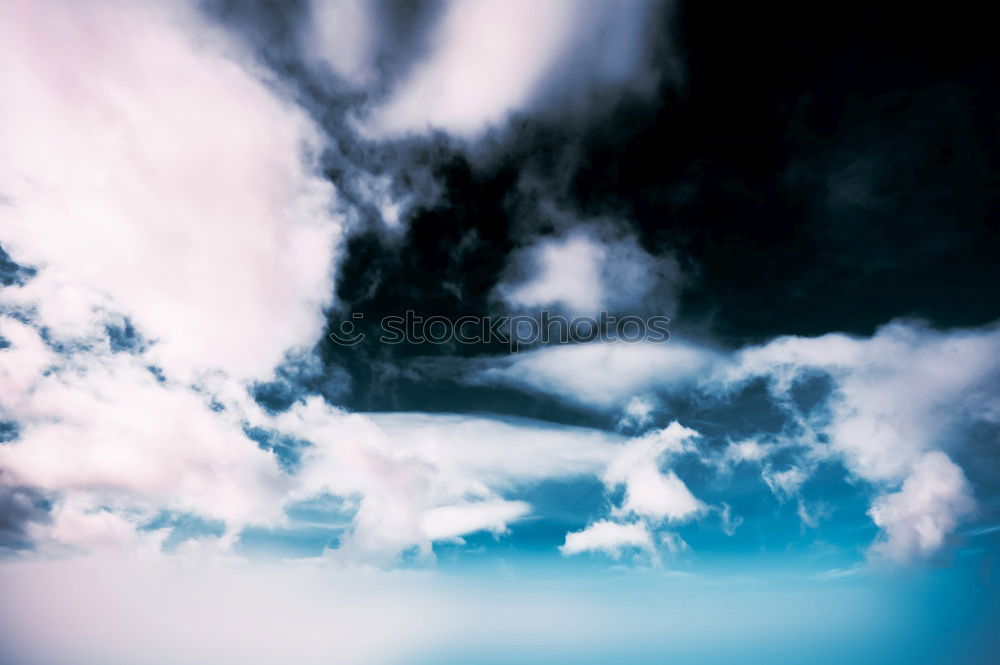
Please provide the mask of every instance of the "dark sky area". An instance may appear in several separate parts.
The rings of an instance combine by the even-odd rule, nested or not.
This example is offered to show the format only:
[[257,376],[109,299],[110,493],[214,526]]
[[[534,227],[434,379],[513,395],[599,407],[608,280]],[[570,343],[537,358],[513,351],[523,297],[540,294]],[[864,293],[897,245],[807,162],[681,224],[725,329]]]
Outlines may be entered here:
[[[902,8],[868,3],[741,3],[687,2],[662,13],[650,56],[665,68],[669,58],[680,59],[683,75],[663,79],[653,95],[643,90],[597,100],[583,113],[524,114],[470,152],[444,135],[367,145],[346,135],[331,179],[339,180],[345,160],[385,169],[409,184],[428,177],[439,187],[437,194],[408,212],[402,236],[390,238],[373,224],[349,238],[336,289],[344,310],[331,313],[331,327],[359,311],[368,325],[406,310],[450,316],[502,314],[492,294],[511,251],[556,230],[538,211],[550,203],[583,219],[611,219],[635,234],[649,253],[676,255],[686,277],[675,311],[668,311],[674,332],[733,346],[761,342],[780,334],[817,335],[836,330],[863,335],[897,317],[920,318],[938,327],[982,325],[1000,317],[996,182],[1000,101],[994,82],[1000,63],[988,19],[975,9]],[[426,407],[426,390],[418,388],[415,403],[398,389],[400,358],[490,353],[490,347],[387,346],[371,340],[349,350],[324,342],[323,357],[352,374],[352,391],[339,397],[358,409]],[[433,7],[392,6],[403,50],[414,47]],[[302,75],[318,114],[335,124],[337,115]],[[278,21],[269,24],[272,57],[282,58]]]

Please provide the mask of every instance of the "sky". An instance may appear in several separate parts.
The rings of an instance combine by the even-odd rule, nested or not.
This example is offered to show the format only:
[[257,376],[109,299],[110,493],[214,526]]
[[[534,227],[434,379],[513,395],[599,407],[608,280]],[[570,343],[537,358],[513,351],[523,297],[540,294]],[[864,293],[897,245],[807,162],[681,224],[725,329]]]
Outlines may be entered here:
[[898,6],[880,3],[737,3],[636,0],[184,0],[176,2],[0,0],[0,631],[0,665],[265,665],[581,665],[869,663],[988,665],[1000,647],[997,566],[1000,561],[1000,199],[1000,96],[994,83],[1000,60],[990,22],[972,5]]

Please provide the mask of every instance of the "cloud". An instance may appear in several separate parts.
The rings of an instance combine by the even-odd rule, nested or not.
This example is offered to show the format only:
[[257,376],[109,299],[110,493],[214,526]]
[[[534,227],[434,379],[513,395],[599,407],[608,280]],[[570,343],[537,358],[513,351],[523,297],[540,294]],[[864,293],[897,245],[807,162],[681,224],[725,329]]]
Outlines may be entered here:
[[306,57],[323,63],[348,83],[358,86],[371,82],[376,72],[375,58],[377,45],[378,31],[373,3],[356,0],[325,0],[308,2],[309,13],[304,21],[300,36]]
[[39,269],[35,278],[3,290],[6,303],[27,309],[57,339],[99,336],[109,318],[125,315],[152,344],[150,359],[171,375],[190,378],[205,368],[220,368],[238,377],[267,374],[289,347],[313,343],[323,326],[322,308],[330,303],[334,250],[340,232],[338,221],[327,213],[334,191],[316,172],[315,161],[324,139],[301,110],[281,98],[250,69],[235,47],[179,4],[169,7],[99,2],[77,5],[57,2],[5,3],[0,12],[0,72],[6,82],[0,107],[0,181],[7,204],[0,206],[0,241],[16,262]]
[[504,300],[510,305],[516,307],[540,307],[558,305],[573,313],[592,314],[602,310],[606,295],[600,269],[606,258],[607,252],[606,247],[579,233],[574,233],[569,237],[556,240],[544,240],[527,250],[525,259],[533,264],[537,272],[531,279],[523,283],[511,286],[501,284],[498,288]]
[[653,256],[641,247],[634,236],[598,226],[579,226],[558,237],[540,239],[528,247],[513,253],[509,259],[508,277],[496,286],[496,291],[509,307],[520,309],[542,307],[554,307],[568,314],[596,316],[600,311],[624,312],[629,314],[651,310],[660,315],[673,315],[677,290],[682,279],[678,262],[671,256]]
[[643,522],[623,523],[602,520],[593,523],[581,531],[567,533],[564,544],[559,548],[562,554],[567,556],[586,552],[602,552],[616,559],[620,558],[624,551],[633,548],[650,552],[654,550],[653,538],[648,528]]
[[344,542],[332,556],[388,563],[411,547],[429,557],[433,540],[448,540],[477,530],[504,531],[507,524],[525,515],[530,507],[522,501],[506,500],[501,496],[519,485],[549,479],[596,475],[618,450],[622,437],[600,431],[550,425],[533,421],[429,414],[349,414],[311,398],[274,419],[276,428],[314,443],[304,454],[293,497],[302,498],[326,493],[358,498],[358,509]]
[[[656,554],[657,547],[652,534],[654,529],[664,523],[679,523],[687,521],[705,512],[708,508],[694,496],[673,470],[661,471],[660,465],[669,457],[687,452],[695,452],[694,440],[699,434],[674,422],[665,429],[652,431],[641,437],[629,440],[618,449],[602,475],[602,480],[609,491],[624,485],[625,493],[623,501],[611,511],[615,519],[627,518],[634,521],[613,521],[605,519],[594,522],[581,531],[567,533],[564,545],[559,548],[565,556],[586,551],[602,551],[618,559],[626,548],[637,548]],[[689,548],[679,535],[669,532],[661,532],[658,542],[672,555]],[[723,519],[728,523],[728,508]]]
[[[51,353],[35,329],[9,318],[0,318],[0,331],[10,344],[0,351],[0,412],[14,415],[20,425],[16,440],[0,447],[0,465],[6,485],[30,487],[52,498],[52,521],[30,532],[37,545],[47,549],[113,549],[155,551],[169,532],[145,533],[145,526],[165,510],[221,521],[225,525],[224,549],[248,525],[278,526],[286,523],[285,508],[295,502],[331,494],[356,504],[345,540],[332,555],[342,559],[387,565],[411,547],[429,557],[432,543],[483,530],[500,533],[530,510],[528,503],[503,497],[525,483],[598,474],[618,452],[623,438],[616,434],[522,420],[425,414],[350,414],[311,397],[276,416],[269,415],[228,379],[197,390],[165,379],[150,371],[141,355],[93,351],[67,356]],[[303,442],[295,469],[284,470],[276,454],[257,445],[247,434],[260,428]]]
[[0,471],[0,557],[12,552],[29,548],[32,544],[31,531],[50,520],[44,496],[36,489],[29,487],[8,486],[4,474]]
[[527,514],[530,510],[530,505],[522,501],[484,501],[438,507],[425,512],[422,521],[422,530],[429,540],[441,540],[458,537],[466,534],[485,530],[497,533],[506,532],[507,524]]
[[468,380],[473,383],[511,386],[553,395],[570,403],[602,411],[610,411],[622,408],[636,396],[668,389],[681,390],[694,387],[711,372],[720,358],[714,350],[671,339],[668,343],[644,342],[610,342],[551,346],[522,353],[496,361],[493,366],[475,372]]
[[873,520],[883,531],[884,535],[872,548],[875,552],[897,561],[908,561],[930,554],[937,550],[954,531],[959,521],[973,512],[975,506],[970,487],[962,470],[943,453],[935,451],[924,454],[913,463],[913,467],[899,491],[883,495],[876,499],[869,512]]
[[48,352],[36,331],[14,320],[0,318],[0,331],[13,343],[0,352],[4,369],[0,374],[0,411],[13,416],[19,424],[18,440],[0,447],[0,467],[10,480],[61,495],[71,495],[76,506],[110,507],[132,511],[135,523],[165,507],[222,519],[236,526],[250,522],[271,521],[280,515],[280,499],[288,484],[272,455],[260,449],[244,435],[237,417],[212,411],[203,395],[183,386],[160,381],[143,363],[130,354],[89,353],[67,358]]
[[231,540],[243,525],[279,521],[290,481],[272,454],[259,448],[242,430],[248,403],[244,380],[269,374],[290,348],[313,345],[324,324],[323,307],[329,304],[340,222],[328,213],[335,192],[317,173],[316,160],[326,141],[302,110],[280,96],[280,87],[266,81],[235,46],[185,5],[159,6],[94,1],[80,5],[57,2],[0,5],[0,70],[6,82],[0,105],[0,190],[0,242],[5,247],[4,261],[33,267],[18,279],[5,279],[0,294],[0,330],[5,342],[0,352],[0,418],[17,423],[16,438],[0,448],[3,485],[26,488],[45,498],[47,520],[23,520],[40,549],[158,546],[158,540],[141,526],[161,510],[185,511],[226,522]]
[[691,440],[698,436],[697,432],[674,423],[664,429],[655,431],[626,443],[610,464],[602,477],[605,484],[612,489],[623,484],[625,488],[625,500],[614,512],[619,515],[634,515],[657,521],[682,522],[694,517],[705,509],[704,504],[694,497],[683,481],[671,470],[664,473],[659,469],[663,457],[692,449]]
[[981,420],[996,421],[998,414],[992,394],[1000,379],[1000,332],[995,327],[976,330],[937,331],[915,324],[896,322],[880,328],[872,338],[856,338],[836,333],[813,338],[785,337],[737,353],[735,364],[722,370],[727,382],[746,380],[751,377],[769,377],[773,394],[787,405],[787,398],[796,378],[808,371],[825,371],[836,383],[830,402],[830,423],[824,427],[833,448],[842,454],[850,470],[871,481],[896,481],[905,476],[914,460],[924,452],[939,447],[948,448],[959,440],[961,426]]
[[[768,465],[761,470],[766,484],[783,497],[795,496],[819,460],[841,461],[852,476],[866,482],[877,496],[904,486],[925,455],[934,452],[960,454],[966,449],[973,426],[1000,422],[995,396],[1000,379],[1000,332],[994,327],[937,331],[915,322],[898,321],[885,325],[867,339],[834,333],[812,338],[788,336],[728,353],[673,339],[663,344],[583,344],[543,348],[500,361],[474,375],[476,382],[512,386],[557,397],[567,402],[603,413],[623,407],[639,396],[665,396],[698,404],[701,409],[733,403],[753,383],[765,378],[771,402],[787,421],[780,432],[764,432],[731,445],[722,454],[701,453],[703,463],[725,469],[737,462],[763,462],[772,451],[789,450],[794,464],[778,472]],[[653,504],[665,505],[684,496],[676,482],[647,467],[643,474],[651,499],[637,503],[652,511]],[[816,409],[806,410],[796,397],[804,379],[819,376],[830,380],[830,388],[821,395]],[[948,534],[969,511],[952,509],[950,519],[940,519],[933,507],[917,502],[913,511],[925,507],[928,519]],[[910,550],[928,554],[936,545],[927,548],[879,547],[891,556]],[[815,521],[800,501],[800,512],[807,523]],[[879,526],[894,524],[886,517]]]
[[578,4],[567,0],[555,0],[539,4],[524,0],[451,0],[431,33],[434,48],[413,66],[411,72],[399,81],[386,100],[372,109],[362,122],[365,133],[383,137],[439,129],[464,137],[473,137],[491,126],[501,125],[512,112],[560,102],[570,103],[607,88],[636,83],[648,85],[655,74],[648,64],[649,21],[657,5],[649,2],[613,2]]
[[769,465],[765,465],[762,471],[762,477],[769,488],[774,494],[784,498],[791,496],[796,495],[801,487],[808,478],[810,474],[805,470],[795,466],[789,468],[782,471],[776,471]]
[[[902,490],[877,497],[869,513],[884,533],[874,551],[902,561],[930,553],[939,547],[961,518],[968,516],[974,503],[962,472],[949,458],[946,451],[962,449],[973,424],[998,422],[995,394],[1000,381],[1000,332],[994,327],[970,330],[936,331],[917,324],[898,322],[883,326],[869,339],[832,334],[814,338],[785,337],[737,353],[735,363],[721,370],[729,381],[768,376],[773,397],[803,423],[790,394],[796,381],[804,372],[825,371],[835,382],[821,420],[805,424],[814,434],[803,438],[810,455],[819,460],[835,454],[855,476],[884,490],[902,486]],[[765,471],[765,481],[784,495],[793,494],[805,479],[799,468],[776,474]],[[815,435],[822,434],[829,443],[824,443]]]
[[652,423],[654,414],[661,406],[655,397],[650,395],[642,395],[634,397],[627,402],[622,410],[622,414],[616,426],[621,429],[629,428],[636,429],[641,429]]

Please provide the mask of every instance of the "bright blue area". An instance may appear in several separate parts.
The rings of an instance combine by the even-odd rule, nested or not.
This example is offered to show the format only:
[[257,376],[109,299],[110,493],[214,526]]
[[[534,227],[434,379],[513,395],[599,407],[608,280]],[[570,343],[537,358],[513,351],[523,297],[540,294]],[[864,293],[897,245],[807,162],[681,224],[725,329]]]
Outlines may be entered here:
[[349,501],[330,495],[323,495],[295,503],[285,509],[286,524],[275,528],[248,527],[240,533],[235,548],[238,552],[247,556],[270,558],[296,558],[321,556],[326,548],[334,548],[339,545],[356,509]]

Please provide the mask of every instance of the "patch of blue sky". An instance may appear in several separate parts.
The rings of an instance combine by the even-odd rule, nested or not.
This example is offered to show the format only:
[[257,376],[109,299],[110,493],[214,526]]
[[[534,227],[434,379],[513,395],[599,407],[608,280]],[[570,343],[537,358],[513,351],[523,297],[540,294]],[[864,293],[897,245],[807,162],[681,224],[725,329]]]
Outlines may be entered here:
[[20,425],[15,421],[0,419],[0,444],[7,443],[17,440],[20,434]]
[[433,544],[439,566],[446,567],[494,562],[498,560],[552,558],[559,558],[558,547],[563,544],[567,532],[584,528],[592,517],[606,513],[609,508],[609,501],[603,485],[597,477],[580,477],[540,482],[509,489],[504,498],[528,502],[532,507],[530,515],[509,525],[507,533],[500,534],[482,531],[462,536],[462,542],[443,541]]
[[256,558],[309,558],[321,556],[327,548],[336,548],[340,543],[347,526],[346,524],[312,525],[293,524],[285,527],[264,528],[260,527],[248,527],[241,532],[234,547],[235,552],[244,556]]
[[276,430],[244,424],[243,430],[247,437],[257,443],[260,448],[274,454],[283,470],[290,473],[295,472],[300,466],[302,450],[312,444],[307,441],[283,434]]
[[273,528],[249,527],[240,532],[235,548],[241,554],[252,557],[275,558],[299,558],[320,556],[328,548],[337,548],[344,534],[350,526],[356,507],[351,501],[327,494],[290,504],[285,510],[286,524]]
[[[673,467],[695,493],[708,507],[701,517],[682,524],[653,524],[654,533],[674,532],[684,540],[691,550],[667,555],[668,563],[690,570],[723,571],[734,569],[767,569],[775,565],[790,566],[805,574],[853,566],[864,560],[866,550],[877,535],[877,529],[867,514],[871,490],[851,480],[844,467],[835,463],[820,463],[800,489],[800,496],[775,495],[761,477],[760,464],[740,463],[723,476],[689,456]],[[609,492],[596,476],[545,482],[511,489],[504,497],[528,502],[532,507],[530,515],[509,525],[507,532],[499,535],[486,531],[466,535],[459,541],[438,542],[433,546],[439,565],[445,568],[493,564],[498,561],[577,566],[614,564],[606,554],[598,553],[563,557],[558,550],[568,532],[581,530],[591,522],[612,517],[612,507],[622,502],[622,488]],[[728,516],[722,517],[722,505],[728,506]]]
[[139,531],[151,531],[169,528],[170,532],[162,544],[162,549],[167,552],[172,552],[185,541],[200,538],[222,536],[225,531],[225,522],[209,520],[192,514],[163,511],[150,520],[139,527]]
[[109,324],[104,327],[107,333],[109,346],[112,353],[142,353],[145,349],[147,344],[129,319],[125,318],[121,324]]

